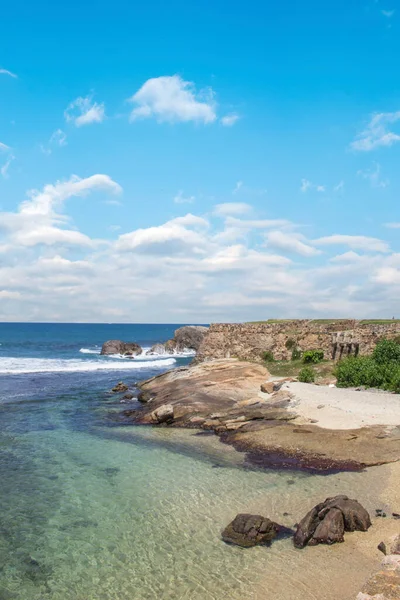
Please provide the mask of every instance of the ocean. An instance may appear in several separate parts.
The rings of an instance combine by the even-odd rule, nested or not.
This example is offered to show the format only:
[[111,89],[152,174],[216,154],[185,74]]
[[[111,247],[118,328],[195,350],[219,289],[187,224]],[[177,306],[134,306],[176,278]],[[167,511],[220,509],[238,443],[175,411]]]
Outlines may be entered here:
[[[176,325],[15,324],[0,324],[0,600],[150,600],[161,599],[188,600],[257,599],[347,598],[343,589],[329,587],[333,573],[355,567],[360,574],[362,560],[353,547],[351,555],[330,548],[329,558],[320,548],[295,551],[289,540],[279,540],[270,548],[241,549],[223,544],[219,532],[239,512],[259,512],[291,527],[315,502],[335,493],[365,490],[364,504],[377,502],[369,481],[360,474],[345,473],[328,477],[282,471],[266,471],[246,466],[243,455],[220,443],[216,437],[165,428],[132,427],[122,412],[132,404],[121,404],[120,397],[109,391],[120,379],[133,386],[138,381],[191,361],[191,354],[171,356],[144,356],[130,360],[116,356],[100,357],[101,344],[110,338],[137,342],[145,348],[172,337]],[[310,551],[327,588],[323,596],[315,595],[308,574]]]

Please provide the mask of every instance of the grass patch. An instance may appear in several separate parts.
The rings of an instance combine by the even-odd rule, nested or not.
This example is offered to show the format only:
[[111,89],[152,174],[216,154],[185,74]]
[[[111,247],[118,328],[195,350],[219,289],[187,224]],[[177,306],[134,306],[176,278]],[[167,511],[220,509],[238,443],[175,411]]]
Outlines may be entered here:
[[[269,363],[266,366],[272,376],[281,377],[298,377],[300,371],[304,368],[304,364],[300,358],[299,360],[289,361],[276,361],[273,363]],[[334,361],[324,361],[318,364],[312,366],[316,377],[316,381],[322,379],[333,378],[335,365]]]

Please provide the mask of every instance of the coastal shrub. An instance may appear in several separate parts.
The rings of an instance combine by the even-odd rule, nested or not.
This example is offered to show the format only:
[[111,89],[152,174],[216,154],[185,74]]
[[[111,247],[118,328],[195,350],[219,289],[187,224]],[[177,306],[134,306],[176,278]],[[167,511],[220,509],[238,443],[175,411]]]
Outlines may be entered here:
[[296,346],[296,341],[290,338],[286,341],[285,345],[286,349],[291,350],[295,348]]
[[313,369],[311,367],[307,366],[302,368],[299,373],[298,378],[299,381],[305,383],[311,383],[315,382],[315,373]]
[[338,363],[335,369],[335,375],[337,378],[337,387],[355,387],[380,388],[398,393],[400,393],[400,364],[392,360],[385,364],[380,364],[375,361],[373,357],[362,357],[349,357],[342,360]]
[[324,356],[324,354],[323,350],[317,349],[319,350],[309,350],[304,352],[303,357],[303,362],[307,364],[315,364],[319,363],[323,360]]
[[266,362],[273,362],[274,360],[274,356],[272,352],[270,351],[264,351],[262,354],[262,359]]
[[386,364],[393,361],[400,363],[400,344],[396,340],[382,339],[376,346],[372,355],[375,362],[379,364]]
[[300,349],[296,347],[292,349],[291,359],[292,361],[296,361],[301,359],[302,353]]

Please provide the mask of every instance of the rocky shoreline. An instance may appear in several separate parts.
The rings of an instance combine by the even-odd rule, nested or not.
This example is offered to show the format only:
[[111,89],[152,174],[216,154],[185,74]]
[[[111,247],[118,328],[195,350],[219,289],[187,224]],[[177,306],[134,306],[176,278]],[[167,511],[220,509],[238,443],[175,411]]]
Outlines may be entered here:
[[366,427],[339,429],[323,428],[298,416],[296,409],[297,401],[289,386],[283,385],[286,381],[274,382],[270,393],[262,392],[261,388],[265,389],[270,375],[264,366],[233,359],[222,359],[176,369],[155,377],[140,384],[139,407],[124,411],[124,416],[134,424],[192,428],[213,432],[225,443],[233,445],[238,451],[245,452],[249,463],[271,468],[305,469],[312,472],[359,471],[366,467],[397,461],[400,456],[400,427],[387,427],[384,423]]
[[[378,406],[388,398],[381,394],[375,394],[364,407],[361,393],[352,390],[342,397],[332,393],[335,397],[330,406],[328,392],[321,387],[327,399],[316,408],[326,412],[322,427],[314,417],[315,407],[311,403],[299,405],[300,400],[295,393],[297,384],[285,379],[271,379],[267,369],[259,364],[232,359],[220,359],[178,368],[140,383],[137,406],[124,410],[124,419],[132,424],[191,429],[218,436],[221,441],[245,453],[247,463],[263,467],[281,469],[297,469],[325,475],[347,471],[361,471],[368,467],[398,462],[400,455],[400,428],[397,424],[397,406],[387,414],[387,424],[382,418]],[[400,558],[392,540],[389,544],[379,543],[380,550],[388,552],[379,571],[369,578],[356,600],[390,600],[400,597]],[[249,545],[247,533],[263,543],[279,534],[281,526],[260,515],[238,515],[236,520],[225,529],[222,537],[230,543],[238,539],[241,545]],[[346,521],[342,506],[336,505],[338,496],[334,507],[329,506],[329,519],[321,521],[314,536],[316,543],[333,543],[343,541],[342,520]],[[337,422],[339,428],[328,429],[329,411],[342,411]],[[309,513],[324,518],[326,510],[322,504]],[[389,531],[400,534],[394,515]],[[314,395],[319,393],[316,386],[312,386]],[[377,517],[384,516],[381,510]],[[389,529],[385,526],[381,533]],[[349,394],[356,394],[349,399]]]

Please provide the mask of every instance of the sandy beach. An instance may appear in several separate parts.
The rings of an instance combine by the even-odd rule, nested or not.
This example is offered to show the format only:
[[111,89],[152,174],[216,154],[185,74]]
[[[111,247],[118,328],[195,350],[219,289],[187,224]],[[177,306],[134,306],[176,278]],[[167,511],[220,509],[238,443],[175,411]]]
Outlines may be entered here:
[[307,384],[298,382],[291,382],[282,387],[295,396],[290,406],[297,414],[307,422],[311,421],[317,423],[319,427],[331,429],[353,429],[376,425],[382,425],[393,427],[400,425],[400,395],[378,391],[357,390]]

